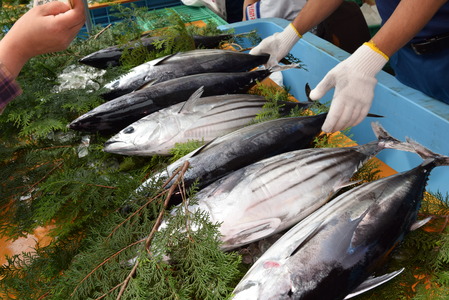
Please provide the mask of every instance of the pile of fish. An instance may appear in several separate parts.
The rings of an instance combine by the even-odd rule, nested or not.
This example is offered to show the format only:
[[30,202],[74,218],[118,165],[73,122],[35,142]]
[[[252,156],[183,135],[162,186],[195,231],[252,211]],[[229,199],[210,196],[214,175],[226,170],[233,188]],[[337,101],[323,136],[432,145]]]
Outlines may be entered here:
[[[402,270],[376,277],[372,276],[373,272],[379,269],[392,249],[401,242],[407,233],[425,224],[428,220],[417,221],[417,215],[430,172],[435,167],[449,165],[449,157],[434,153],[413,141],[402,142],[390,136],[379,124],[373,123],[373,128],[378,140],[360,146],[337,148],[311,148],[285,152],[263,159],[257,158],[253,163],[248,157],[240,159],[240,166],[228,169],[209,180],[206,175],[198,175],[200,186],[200,191],[195,195],[196,204],[187,207],[190,211],[201,210],[208,214],[211,222],[219,224],[223,250],[232,250],[267,237],[282,233],[280,238],[258,259],[234,290],[232,299],[348,299],[386,282],[398,275]],[[340,188],[351,186],[350,177],[369,159],[386,148],[417,153],[424,159],[423,163],[411,170],[354,187],[336,198],[332,198]],[[224,169],[230,162],[214,166],[222,151],[224,157],[235,151],[226,151],[224,146],[211,159],[195,160],[194,154],[176,163],[158,176],[169,176],[174,169],[187,159],[194,170],[208,168]],[[252,139],[244,147],[256,149],[267,143],[267,136],[261,139]],[[186,207],[182,205],[174,207],[173,214]],[[309,127],[321,126],[319,120]],[[254,125],[243,128],[250,131]]]
[[[150,52],[157,50],[155,43],[164,39],[164,36],[150,36],[146,34],[139,39],[132,41],[124,45],[114,45],[94,52],[80,59],[79,62],[86,65],[101,69],[105,69],[121,65],[121,59],[125,49],[129,50],[133,50],[140,47],[144,47]],[[192,38],[196,48],[208,48],[206,49],[216,48],[223,42],[233,39],[235,37],[230,34],[222,34],[220,35],[207,36],[201,35],[193,35]]]
[[[251,70],[265,63],[268,59],[268,55],[252,55],[229,50],[204,49],[202,50],[194,50],[178,54],[171,55],[142,64],[121,77],[105,85],[107,91],[103,96],[109,100],[71,122],[68,127],[72,129],[89,132],[116,133],[135,122],[164,108],[186,101],[201,87],[203,97],[231,94],[244,94],[259,81],[263,80],[273,72],[293,68],[297,65],[280,65],[270,69]],[[240,118],[237,113],[233,118]]]
[[267,62],[269,55],[251,55],[235,51],[215,49],[200,49],[178,53],[170,55],[144,63],[131,69],[128,73],[106,84],[105,87],[108,91],[101,96],[107,100],[113,99],[133,91],[140,89],[145,86],[150,84],[159,83],[172,79],[179,78],[184,76],[204,73],[239,72],[244,72],[252,69]]
[[[186,189],[194,184],[198,189],[195,205],[179,205],[180,198],[175,193],[172,203],[172,214],[183,209],[206,211],[212,223],[218,223],[223,251],[233,250],[270,237],[281,236],[254,264],[234,290],[232,299],[348,299],[395,278],[402,270],[377,277],[372,276],[395,246],[400,243],[408,232],[421,226],[428,220],[417,221],[417,214],[429,174],[434,167],[449,165],[449,157],[437,154],[411,140],[402,142],[393,137],[378,123],[371,124],[377,140],[359,146],[334,148],[310,148],[312,141],[320,132],[327,114],[299,117],[285,117],[293,107],[308,107],[310,103],[282,103],[282,118],[248,125],[261,110],[266,101],[263,97],[245,94],[249,88],[275,71],[291,68],[296,66],[278,66],[274,69],[250,70],[267,62],[267,55],[257,56],[225,50],[195,50],[171,55],[141,65],[105,86],[108,92],[103,95],[108,101],[81,116],[69,124],[70,129],[115,134],[105,144],[104,151],[126,155],[166,155],[175,144],[194,139],[203,140],[207,143],[176,161],[151,177],[137,189],[142,192],[154,182],[170,178],[188,160],[190,168],[183,174]],[[423,163],[411,170],[357,186],[350,180],[358,169],[384,149],[417,153],[423,159]],[[336,197],[343,186],[350,189]],[[170,188],[175,182],[173,178],[164,188]]]
[[[154,155],[168,155],[170,150],[178,143],[182,143],[191,140],[199,140],[207,143],[218,137],[234,131],[249,124],[260,112],[267,101],[263,96],[247,94],[235,94],[201,97],[204,88],[201,88],[186,101],[167,107],[140,119],[119,132],[105,143],[104,151],[118,154],[147,156]],[[280,107],[280,115],[287,115],[294,108],[307,108],[310,103],[279,101]]]
[[436,166],[449,166],[449,157],[436,154],[418,144],[412,142],[408,144],[424,159],[423,163],[413,169],[358,186],[342,194],[317,210],[301,221],[288,231],[267,250],[251,268],[234,290],[234,299],[348,299],[395,277],[401,270],[376,278],[370,277],[390,252],[404,237],[408,232],[421,226],[428,220],[417,221],[417,215],[423,196],[425,186],[431,170]]

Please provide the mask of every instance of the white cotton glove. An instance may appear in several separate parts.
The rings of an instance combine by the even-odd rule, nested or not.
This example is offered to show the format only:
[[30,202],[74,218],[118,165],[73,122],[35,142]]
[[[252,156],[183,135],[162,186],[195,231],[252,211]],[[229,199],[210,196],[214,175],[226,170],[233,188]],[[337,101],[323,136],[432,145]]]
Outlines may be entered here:
[[255,55],[266,54],[270,54],[270,57],[266,65],[267,68],[277,65],[279,61],[285,57],[300,38],[302,38],[302,35],[298,33],[298,32],[291,22],[282,32],[278,32],[262,40],[262,41],[259,45],[252,49],[249,53]]
[[388,57],[377,48],[372,42],[368,42],[359,47],[350,57],[340,63],[327,73],[323,80],[311,91],[309,96],[313,100],[317,100],[323,97],[331,88],[335,87],[335,91],[328,115],[321,129],[326,132],[333,132],[357,125],[365,118],[369,111],[374,95],[374,89],[377,82],[375,76],[384,66],[388,62]]

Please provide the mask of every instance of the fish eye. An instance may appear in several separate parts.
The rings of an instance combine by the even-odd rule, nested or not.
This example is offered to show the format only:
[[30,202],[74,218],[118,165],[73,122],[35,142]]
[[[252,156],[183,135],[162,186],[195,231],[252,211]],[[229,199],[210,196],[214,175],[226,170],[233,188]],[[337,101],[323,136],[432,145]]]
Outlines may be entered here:
[[122,131],[126,134],[129,134],[134,132],[134,128],[131,126],[126,128]]

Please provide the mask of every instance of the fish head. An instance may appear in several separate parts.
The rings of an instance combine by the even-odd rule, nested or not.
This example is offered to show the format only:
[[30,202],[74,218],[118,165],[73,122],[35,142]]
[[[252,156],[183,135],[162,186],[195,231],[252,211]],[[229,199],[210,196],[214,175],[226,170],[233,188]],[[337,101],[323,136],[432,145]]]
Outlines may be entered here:
[[233,300],[256,299],[264,299],[268,300],[283,299],[293,299],[294,295],[294,287],[289,270],[288,269],[285,264],[279,261],[266,259],[263,263],[256,265],[257,270],[252,270],[251,280],[245,280],[246,275],[233,292]]
[[118,65],[118,58],[121,54],[121,49],[115,46],[112,46],[107,48],[99,50],[84,57],[79,60],[80,63],[101,69],[106,69],[110,67],[114,67]]
[[[170,140],[179,132],[173,124],[177,122],[166,118],[162,121],[149,115],[133,123],[122,130],[105,143],[104,151],[112,153],[125,154],[132,154],[151,155],[159,153],[158,150],[163,148],[164,143]],[[164,151],[168,151],[170,149],[163,149]]]

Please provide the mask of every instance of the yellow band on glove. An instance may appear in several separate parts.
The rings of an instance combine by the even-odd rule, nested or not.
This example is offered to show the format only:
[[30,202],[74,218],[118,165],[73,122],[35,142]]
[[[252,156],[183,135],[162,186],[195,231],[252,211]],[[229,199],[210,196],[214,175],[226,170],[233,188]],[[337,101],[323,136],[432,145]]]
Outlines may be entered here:
[[379,49],[375,43],[371,40],[369,42],[365,42],[364,45],[366,45],[372,49],[374,51],[378,53],[384,57],[388,62],[389,58],[389,57]]
[[292,23],[290,23],[289,26],[291,26],[299,38],[302,38],[302,35],[300,34]]

